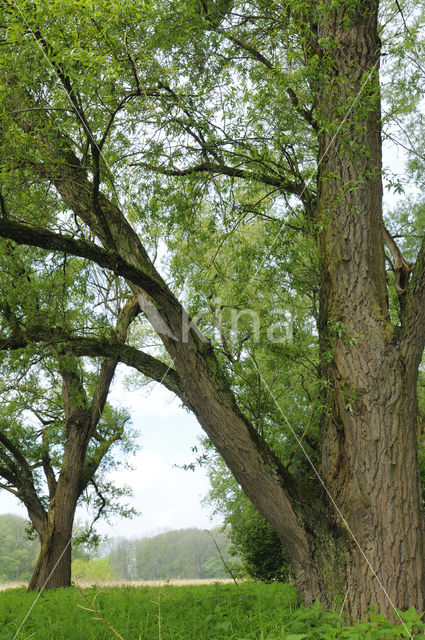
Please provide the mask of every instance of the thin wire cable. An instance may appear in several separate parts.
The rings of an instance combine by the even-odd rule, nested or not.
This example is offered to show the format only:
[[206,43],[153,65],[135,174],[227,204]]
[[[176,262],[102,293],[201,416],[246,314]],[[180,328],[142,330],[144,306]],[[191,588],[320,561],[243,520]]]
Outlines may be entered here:
[[27,613],[18,629],[13,638],[13,640],[16,640],[17,637],[29,616],[31,612],[44,590],[47,584],[57,567],[64,554],[69,546],[72,540],[72,535],[66,545],[59,558],[55,564],[53,568],[45,582],[43,586]]
[[[280,412],[285,420],[318,479],[324,488],[335,509],[347,528],[355,543],[367,563],[383,592],[400,619],[408,633],[410,638],[412,638],[405,624],[386,590],[349,526],[333,497],[330,493],[321,477],[310,458],[302,443],[298,438],[288,420],[254,361],[257,371],[267,388]],[[360,97],[379,63],[379,56],[359,90],[354,100],[348,109],[336,131],[319,160],[317,167],[318,168],[333,145],[344,124]],[[38,41],[31,27],[16,0],[14,0],[14,4],[34,39],[43,56],[54,71],[60,81],[60,78],[57,70]],[[64,87],[63,90],[71,104],[74,111],[86,131],[86,125],[81,115],[74,106]],[[109,172],[112,173],[110,168],[101,150],[92,136],[90,131],[88,133],[92,139]],[[283,222],[268,250],[270,251],[281,234],[284,224]],[[264,264],[266,258],[265,257],[246,286],[250,285]],[[162,378],[161,382],[166,376],[172,365],[170,365]],[[119,200],[114,184],[113,188],[119,204]],[[299,197],[301,197],[307,188],[306,184]],[[30,612],[38,599],[38,597],[30,609]]]
[[[345,122],[362,94],[371,77],[379,63],[380,60],[378,56],[378,59],[370,70],[351,105],[348,109],[345,115],[322,155],[319,159],[317,165],[317,170],[334,143]],[[285,222],[283,221],[274,238],[270,246],[267,247],[269,256],[271,250],[280,236],[285,225]],[[253,282],[261,268],[262,268],[267,258],[265,256],[246,286],[247,287]],[[307,189],[307,184],[305,184],[299,196],[300,200]]]
[[407,627],[380,579],[357,539],[335,500],[326,485],[323,479],[314,464],[300,439],[291,425],[285,413],[278,402],[266,380],[261,373],[254,359],[250,356],[254,364],[256,370],[267,390],[285,421],[317,478],[324,489],[337,513],[359,550],[380,587],[408,633],[411,640],[413,639]]

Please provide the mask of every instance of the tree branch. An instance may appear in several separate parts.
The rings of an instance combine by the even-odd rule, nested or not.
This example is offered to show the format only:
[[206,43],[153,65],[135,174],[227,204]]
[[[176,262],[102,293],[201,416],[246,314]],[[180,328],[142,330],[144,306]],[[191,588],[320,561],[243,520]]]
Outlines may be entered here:
[[65,446],[68,442],[68,437],[71,429],[75,426],[81,427],[84,423],[83,415],[87,413],[88,409],[88,398],[83,383],[82,376],[78,371],[78,362],[75,357],[71,358],[69,352],[66,353],[66,358],[62,358],[62,354],[57,348],[59,368],[62,378],[62,392],[63,402],[66,424],[66,432],[67,436]]
[[121,439],[124,431],[124,426],[122,426],[114,432],[109,438],[103,438],[99,445],[92,455],[86,458],[81,476],[80,492],[82,493],[89,483],[93,481],[94,476],[104,456],[114,443],[115,442]]
[[158,293],[161,289],[160,283],[139,268],[135,267],[125,260],[117,253],[110,249],[106,249],[85,240],[77,240],[69,236],[58,234],[40,227],[34,227],[14,221],[0,218],[0,237],[8,238],[22,245],[36,246],[47,250],[65,253],[91,260],[104,268],[108,269],[125,278],[132,283],[141,287],[151,295]]
[[102,494],[95,480],[91,477],[90,481],[97,495],[101,502],[101,504],[98,509],[97,513],[90,525],[89,532],[89,536],[93,532],[93,528],[95,524],[100,518],[104,509],[107,505],[107,501]]
[[[94,430],[102,414],[107,398],[112,380],[114,376],[116,368],[120,358],[108,358],[102,364],[100,372],[98,376],[91,406],[91,430]],[[117,320],[115,332],[117,343],[124,344],[127,337],[129,327],[131,323],[137,316],[140,311],[137,299],[134,297],[127,302],[121,311]]]
[[419,365],[422,355],[425,342],[425,324],[424,320],[425,314],[425,235],[420,249],[416,262],[412,270],[409,284],[405,293],[401,307],[401,322],[400,341],[402,354],[407,357],[413,360],[415,365]]
[[[19,488],[19,480],[15,473],[8,467],[6,467],[0,466],[0,476],[7,481],[11,485],[17,488]],[[2,455],[1,457],[3,458],[4,463],[8,464],[7,458],[5,461]],[[19,490],[15,493],[19,496]]]
[[62,329],[37,326],[31,328],[19,335],[10,337],[0,336],[0,350],[13,350],[23,348],[35,342],[42,342],[55,345],[57,349],[61,348],[64,352],[68,351],[75,356],[105,357],[115,359],[137,370],[145,376],[162,384],[181,399],[186,406],[190,406],[181,387],[180,378],[174,369],[161,361],[131,346],[105,339],[90,338],[68,334]]
[[16,445],[0,430],[0,442],[10,453],[16,461],[21,469],[24,473],[25,477],[32,479],[32,472],[30,467],[26,459],[22,453]]
[[249,180],[254,180],[261,183],[277,187],[292,194],[300,197],[303,191],[303,187],[295,183],[282,178],[225,165],[216,164],[209,162],[205,162],[182,169],[169,169],[165,167],[160,167],[142,162],[131,164],[131,166],[140,166],[160,174],[172,177],[177,177],[189,175],[196,173],[210,173]]
[[51,465],[51,460],[49,454],[47,433],[47,429],[45,427],[42,432],[42,443],[43,447],[42,456],[42,463],[45,476],[47,481],[49,493],[49,500],[51,501],[55,494],[57,486],[57,482],[54,471]]
[[226,32],[224,29],[216,28],[215,31],[219,33],[228,39],[239,47],[250,53],[252,57],[258,61],[270,70],[275,70],[276,68],[265,56],[254,47],[248,43],[237,37]]
[[300,104],[297,95],[291,87],[288,87],[286,91],[292,103],[295,108],[312,127],[317,133],[319,130],[319,126],[313,116],[312,111],[308,110]]
[[407,289],[409,276],[414,266],[414,263],[407,262],[403,256],[401,251],[392,236],[384,226],[384,241],[387,247],[390,251],[392,255],[395,275],[395,287],[399,295],[403,295]]
[[39,530],[37,526],[41,526],[45,520],[46,514],[43,506],[36,492],[34,485],[32,471],[26,459],[21,452],[1,430],[0,432],[0,441],[3,445],[13,456],[19,465],[19,468],[4,451],[2,457],[8,465],[10,461],[15,470],[5,467],[0,467],[0,476],[17,489],[17,495],[24,503],[37,530]]
[[[11,487],[2,483],[0,483],[0,489],[6,490],[14,495],[18,498],[20,499],[20,497],[19,492],[14,489]],[[1,474],[4,478],[1,467],[0,469],[0,476]]]
[[[260,52],[253,46],[241,39],[226,32],[225,30],[217,28],[216,31],[221,34],[239,47],[250,53],[251,56],[265,66],[268,70],[276,70],[276,67]],[[318,125],[313,117],[312,112],[306,109],[300,104],[297,96],[292,88],[288,87],[286,91],[294,107],[313,128],[317,132],[319,129]]]

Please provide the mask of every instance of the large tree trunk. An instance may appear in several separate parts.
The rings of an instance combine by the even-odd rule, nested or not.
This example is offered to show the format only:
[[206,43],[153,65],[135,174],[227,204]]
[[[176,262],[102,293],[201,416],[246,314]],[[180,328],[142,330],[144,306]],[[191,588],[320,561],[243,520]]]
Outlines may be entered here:
[[[318,89],[317,111],[323,126],[319,154],[319,193],[317,210],[320,227],[321,288],[320,333],[322,356],[322,376],[326,382],[322,466],[324,480],[351,531],[346,533],[347,544],[341,546],[341,566],[345,572],[348,592],[347,603],[354,618],[363,616],[374,603],[382,612],[391,612],[394,606],[402,609],[414,605],[420,609],[424,608],[424,529],[417,460],[417,404],[416,393],[417,369],[423,344],[410,345],[409,356],[404,348],[403,332],[390,324],[386,294],[382,212],[380,109],[377,73],[380,44],[376,29],[377,7],[367,2],[357,15],[327,10],[323,24],[319,24],[319,40],[329,43],[329,50],[322,49],[323,65],[328,73]],[[339,515],[335,515],[336,524],[344,526]]]
[[[49,507],[47,516],[39,517],[40,509],[34,509],[28,501],[28,512],[40,538],[41,548],[34,572],[29,584],[28,591],[71,586],[71,566],[72,534],[75,511],[79,497],[96,471],[107,448],[99,455],[86,456],[88,444],[101,417],[118,361],[107,357],[102,363],[90,408],[86,406],[87,400],[82,380],[76,372],[78,368],[72,366],[72,356],[68,355],[62,363],[62,392],[66,425],[66,439],[60,474],[57,482],[48,457],[44,457],[44,468],[49,490]],[[136,299],[131,299],[125,305],[118,318],[116,328],[116,340],[121,343],[125,341],[130,324],[139,311]],[[101,445],[106,446],[105,438]]]
[[50,498],[47,516],[42,526],[33,520],[40,538],[41,546],[40,553],[33,574],[28,587],[29,591],[71,586],[71,560],[73,523],[78,499],[84,487],[82,480],[85,455],[91,420],[91,411],[77,406],[73,406],[74,395],[70,395],[70,388],[77,390],[78,379],[75,374],[63,371],[63,391],[65,410],[67,421],[66,429],[67,435],[61,471],[57,482],[52,483],[49,487]]
[[29,591],[39,591],[43,589],[53,589],[63,587],[69,587],[71,583],[71,544],[73,523],[76,506],[76,500],[70,496],[66,499],[64,496],[49,508],[48,521],[45,528],[39,532],[41,547],[40,553],[28,587]]

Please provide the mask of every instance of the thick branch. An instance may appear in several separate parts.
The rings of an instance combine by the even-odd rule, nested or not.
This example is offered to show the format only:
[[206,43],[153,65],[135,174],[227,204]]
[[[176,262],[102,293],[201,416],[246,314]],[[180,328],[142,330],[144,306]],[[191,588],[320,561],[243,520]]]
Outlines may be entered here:
[[319,131],[319,127],[313,116],[313,112],[308,110],[300,104],[297,96],[293,89],[289,86],[286,91],[292,103],[295,108],[312,127],[315,131]]
[[7,467],[0,467],[0,476],[4,478],[8,483],[16,488],[18,497],[23,501],[35,526],[40,526],[45,521],[46,515],[44,508],[36,492],[33,481],[33,477],[31,469],[26,459],[18,448],[4,433],[0,431],[0,441],[3,445],[11,454],[18,464],[16,465],[4,451],[2,457],[8,465],[10,461],[13,470]]
[[[20,485],[19,480],[15,472],[11,471],[10,467],[0,466],[0,476],[10,484],[14,487],[19,488]],[[4,463],[8,464],[7,458],[5,461],[2,455]],[[19,491],[16,491],[16,495],[19,496]]]
[[19,467],[23,473],[24,477],[32,480],[32,472],[30,467],[26,459],[22,453],[16,445],[0,430],[0,442],[11,454],[18,464]]
[[[119,359],[120,358],[108,358],[102,364],[100,372],[97,380],[95,392],[93,396],[91,409],[92,413],[91,418],[91,430],[94,430],[102,414]],[[121,311],[117,320],[116,330],[115,330],[117,342],[123,344],[127,337],[129,327],[131,323],[140,311],[140,309],[136,298],[132,298],[125,305]]]
[[71,336],[61,329],[45,327],[34,327],[16,337],[0,337],[0,350],[13,350],[23,348],[34,342],[44,342],[48,344],[53,344],[65,352],[69,351],[72,355],[79,356],[105,357],[115,359],[137,370],[148,378],[159,382],[176,395],[188,406],[188,402],[181,387],[181,381],[175,370],[159,360],[131,346],[103,339],[99,339],[76,336]]
[[[2,483],[0,483],[0,489],[6,490],[7,491],[17,497],[20,498],[19,494],[20,493],[11,487]],[[0,475],[2,475],[3,476],[1,467],[0,469]]]
[[[81,477],[80,492],[82,493],[89,483],[93,481],[94,476],[104,456],[114,443],[121,439],[125,428],[121,426],[108,438],[104,438],[100,441],[99,445],[92,455],[85,459],[83,471]],[[99,436],[95,436],[97,440]]]
[[227,32],[223,29],[217,28],[216,31],[221,34],[239,47],[243,49],[248,52],[251,56],[265,66],[268,70],[275,70],[276,68],[265,56],[254,47],[248,43],[241,39]]
[[160,285],[153,278],[123,259],[119,254],[112,250],[103,248],[84,240],[77,240],[69,236],[58,234],[43,228],[35,227],[9,220],[0,219],[0,237],[8,238],[19,244],[39,247],[47,250],[61,252],[91,260],[100,266],[110,270],[142,288],[150,294],[153,295],[159,291]]
[[57,483],[54,471],[51,465],[51,460],[49,454],[48,446],[49,446],[47,435],[47,430],[48,429],[44,428],[42,434],[42,443],[43,447],[42,456],[42,463],[45,476],[47,481],[49,493],[49,498],[51,502],[55,494],[57,486]]
[[409,285],[403,299],[403,303],[401,306],[401,329],[400,338],[403,354],[410,357],[414,361],[415,367],[419,365],[422,355],[425,343],[425,324],[424,320],[425,314],[425,235],[411,274]]
[[60,371],[62,378],[62,393],[66,425],[67,436],[72,425],[82,425],[82,414],[87,411],[88,400],[86,392],[83,384],[82,377],[78,372],[78,361],[74,358],[72,363],[70,360],[68,351],[66,354],[66,359],[61,358],[61,355],[58,351],[58,359]]
[[261,183],[277,187],[291,194],[301,197],[303,190],[302,186],[282,178],[225,165],[216,164],[209,162],[205,162],[182,169],[171,169],[141,162],[139,163],[134,163],[134,166],[141,166],[155,172],[172,177],[176,177],[190,175],[196,173],[210,173],[239,178],[246,180],[254,180]]

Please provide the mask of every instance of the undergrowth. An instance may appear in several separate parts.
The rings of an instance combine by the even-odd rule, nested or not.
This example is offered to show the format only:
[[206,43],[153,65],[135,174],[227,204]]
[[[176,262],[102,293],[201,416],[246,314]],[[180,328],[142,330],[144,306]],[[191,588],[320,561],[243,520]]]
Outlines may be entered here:
[[244,583],[239,586],[218,584],[197,586],[125,587],[92,588],[81,590],[74,588],[43,592],[17,636],[17,631],[37,596],[22,589],[13,589],[0,593],[0,640],[102,640],[111,640],[117,638],[124,640],[374,640],[412,638],[425,640],[425,626],[413,609],[403,614],[405,625],[394,626],[381,616],[371,614],[369,621],[351,627],[344,625],[338,614],[324,611],[318,602],[310,609],[299,606],[294,588],[287,584]]

